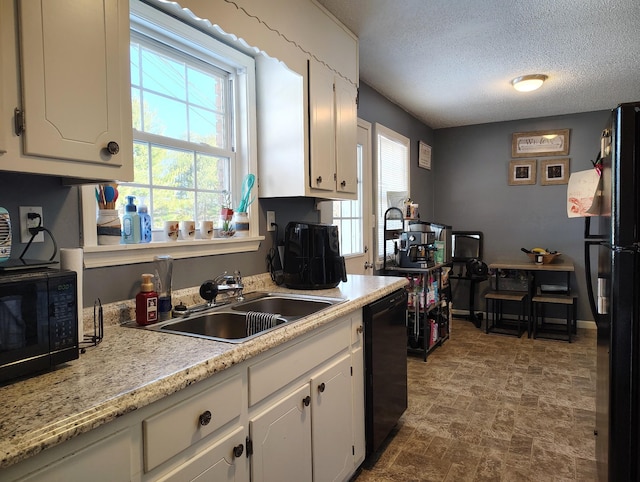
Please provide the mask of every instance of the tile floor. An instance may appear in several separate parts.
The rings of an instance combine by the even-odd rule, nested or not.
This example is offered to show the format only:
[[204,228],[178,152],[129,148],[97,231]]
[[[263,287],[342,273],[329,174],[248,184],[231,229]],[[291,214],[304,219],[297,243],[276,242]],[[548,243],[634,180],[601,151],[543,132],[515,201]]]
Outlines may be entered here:
[[579,330],[573,342],[533,339],[485,333],[466,320],[453,320],[451,338],[431,354],[425,364],[420,356],[408,358],[409,406],[399,423],[396,432],[377,462],[371,469],[364,469],[355,477],[356,482],[385,481],[443,481],[450,482],[473,481],[535,482],[596,481],[595,442],[593,432],[595,417],[596,330]]

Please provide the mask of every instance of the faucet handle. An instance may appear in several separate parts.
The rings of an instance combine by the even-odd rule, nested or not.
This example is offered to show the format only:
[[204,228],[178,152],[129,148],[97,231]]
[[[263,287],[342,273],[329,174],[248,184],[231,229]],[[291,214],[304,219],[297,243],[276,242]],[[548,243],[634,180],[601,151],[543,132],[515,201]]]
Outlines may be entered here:
[[216,281],[206,280],[200,287],[199,293],[202,298],[206,300],[209,305],[215,304],[215,300],[218,293],[218,286]]
[[236,287],[237,289],[237,295],[236,297],[237,301],[242,301],[245,299],[243,295],[243,291],[244,287],[242,277],[240,271],[235,271],[234,274]]

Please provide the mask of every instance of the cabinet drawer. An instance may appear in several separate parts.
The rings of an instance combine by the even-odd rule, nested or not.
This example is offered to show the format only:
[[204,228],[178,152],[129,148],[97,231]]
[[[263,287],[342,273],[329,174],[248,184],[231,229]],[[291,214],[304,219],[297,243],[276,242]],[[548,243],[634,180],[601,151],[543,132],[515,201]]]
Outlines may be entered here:
[[200,393],[195,396],[144,420],[143,425],[144,457],[145,471],[149,471],[183,450],[206,437],[240,415],[242,400],[242,383],[239,375],[235,375],[221,383]]
[[248,367],[249,405],[251,406],[268,396],[336,354],[349,347],[351,339],[351,330],[350,317],[337,325],[307,340],[282,351]]

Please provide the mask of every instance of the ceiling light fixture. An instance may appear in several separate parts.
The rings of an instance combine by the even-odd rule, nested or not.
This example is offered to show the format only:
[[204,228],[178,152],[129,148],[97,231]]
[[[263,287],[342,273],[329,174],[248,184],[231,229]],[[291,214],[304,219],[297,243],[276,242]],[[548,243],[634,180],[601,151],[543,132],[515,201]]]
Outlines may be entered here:
[[548,76],[541,74],[534,74],[528,75],[521,76],[514,78],[511,82],[515,89],[521,92],[527,92],[535,90],[541,87],[544,82],[548,77]]

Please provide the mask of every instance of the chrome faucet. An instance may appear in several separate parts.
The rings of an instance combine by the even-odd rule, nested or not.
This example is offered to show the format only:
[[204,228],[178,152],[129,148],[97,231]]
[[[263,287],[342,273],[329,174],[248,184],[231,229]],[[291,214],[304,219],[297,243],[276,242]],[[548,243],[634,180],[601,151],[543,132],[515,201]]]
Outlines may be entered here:
[[244,287],[242,277],[240,271],[235,271],[233,275],[229,274],[226,271],[214,279],[214,282],[217,286],[218,290],[218,294],[223,293],[234,294],[237,301],[244,301],[243,291]]

